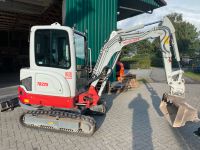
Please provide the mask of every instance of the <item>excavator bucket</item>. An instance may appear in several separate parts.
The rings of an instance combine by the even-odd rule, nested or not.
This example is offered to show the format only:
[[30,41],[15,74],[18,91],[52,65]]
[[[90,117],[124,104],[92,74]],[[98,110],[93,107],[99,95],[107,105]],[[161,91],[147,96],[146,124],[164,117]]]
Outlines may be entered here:
[[179,97],[173,96],[166,94],[164,94],[162,100],[160,104],[160,109],[163,114],[166,118],[169,123],[174,127],[179,127],[184,126],[187,121],[197,122],[200,121],[200,120],[198,117],[198,111],[187,103],[186,103],[185,99]]

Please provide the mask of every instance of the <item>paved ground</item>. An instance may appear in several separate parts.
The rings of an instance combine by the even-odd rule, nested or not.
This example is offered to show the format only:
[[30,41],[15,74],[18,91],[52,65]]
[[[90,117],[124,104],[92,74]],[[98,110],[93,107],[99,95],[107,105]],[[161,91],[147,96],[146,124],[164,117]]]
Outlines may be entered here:
[[[162,82],[166,83],[166,80],[164,68],[151,68],[151,71],[150,69],[148,76],[149,74],[149,76],[152,80],[152,82],[158,82],[156,83],[160,82],[164,83]],[[185,82],[187,84],[200,84],[200,81],[197,81],[193,80],[190,78],[184,76]]]
[[[108,107],[108,111],[106,116],[101,116],[95,117],[97,121],[97,132],[91,137],[82,137],[64,134],[55,133],[25,128],[20,125],[18,120],[23,111],[19,108],[11,112],[0,113],[0,150],[17,149],[37,150],[42,149],[142,149],[140,150],[147,149],[181,149],[190,149],[195,150],[199,149],[200,139],[193,135],[193,131],[200,127],[200,124],[188,123],[185,127],[178,129],[171,128],[161,114],[158,108],[161,95],[166,90],[166,85],[161,83],[152,83],[150,84],[146,84],[140,85],[140,87],[131,91],[128,91],[119,95],[112,95],[106,96],[106,99]],[[199,90],[193,90],[200,88],[200,85],[187,85],[187,97],[191,104],[196,106],[196,108],[200,109],[199,94]]]
[[[148,82],[164,83],[166,83],[166,80],[164,68],[157,68],[153,67],[150,69],[136,69],[126,70],[126,72],[129,72],[133,74],[136,74],[137,78],[138,79],[142,79],[140,78],[147,79]],[[197,81],[193,80],[190,78],[184,76],[185,82],[187,84],[200,84],[200,81]]]
[[0,88],[0,99],[6,97],[8,97],[12,95],[16,95],[17,93],[17,87],[19,86],[7,86],[9,87]]
[[129,72],[129,73],[136,74],[137,79],[145,78],[146,79],[150,79],[150,76],[152,72],[152,69],[132,69],[130,70],[125,70],[125,74]]
[[[107,103],[108,109],[106,116],[96,116],[95,118],[97,122],[97,130],[92,137],[82,137],[65,134],[55,133],[26,128],[21,126],[18,119],[23,112],[21,108],[18,108],[11,112],[0,113],[0,150],[11,150],[17,149],[21,150],[25,149],[29,150],[64,149],[100,149],[104,150],[111,149],[127,149],[142,150],[159,149],[166,150],[170,149],[183,150],[199,150],[200,138],[193,135],[193,131],[200,127],[200,123],[189,123],[184,127],[177,129],[170,127],[168,123],[162,115],[159,109],[159,104],[162,94],[168,90],[166,83],[158,82],[160,83],[155,83],[141,84],[139,88],[116,95],[108,95],[104,96]],[[199,94],[200,84],[186,84],[186,99],[191,105],[200,110],[200,92]],[[4,92],[15,91],[14,89],[10,90],[4,88]]]

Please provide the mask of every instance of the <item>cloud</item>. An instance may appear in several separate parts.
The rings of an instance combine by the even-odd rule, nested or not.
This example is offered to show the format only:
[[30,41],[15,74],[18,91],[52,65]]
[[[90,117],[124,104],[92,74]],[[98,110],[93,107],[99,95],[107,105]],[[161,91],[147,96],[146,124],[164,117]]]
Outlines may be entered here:
[[183,14],[183,20],[184,20],[191,23],[191,24],[195,25],[195,26],[199,31],[200,29],[200,20],[197,18],[200,18],[200,12],[196,11],[197,10],[186,9],[182,10],[184,9],[178,9],[178,11],[176,12]]
[[186,0],[175,0],[177,1],[171,0],[167,0],[168,5],[154,10],[152,14],[144,14],[140,15],[130,18],[123,20],[118,22],[118,28],[125,28],[139,24],[146,23],[147,23],[160,20],[165,16],[169,14],[174,12],[181,13],[183,16],[183,20],[187,21],[193,24],[197,27],[198,30],[200,30],[200,19],[199,21],[200,15],[200,11],[199,7],[200,3],[198,0],[193,0],[193,2],[189,2]]

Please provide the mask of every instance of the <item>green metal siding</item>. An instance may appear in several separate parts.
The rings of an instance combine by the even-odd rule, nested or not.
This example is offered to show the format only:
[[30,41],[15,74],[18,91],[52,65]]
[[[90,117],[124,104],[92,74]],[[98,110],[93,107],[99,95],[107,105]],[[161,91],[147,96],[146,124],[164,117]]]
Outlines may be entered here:
[[[67,26],[73,27],[75,25],[76,30],[83,32],[87,31],[88,45],[92,50],[92,58],[93,66],[95,64],[99,54],[100,50],[104,43],[109,37],[110,33],[117,28],[117,4],[118,0],[65,0],[65,3],[66,9],[64,13],[65,17],[63,24]],[[114,81],[116,74],[114,71],[112,78]]]
[[87,30],[88,44],[88,45],[92,50],[92,59],[94,63],[95,63],[98,57],[99,52],[105,40],[109,38],[110,33],[114,30],[116,30],[117,24],[117,0],[66,0],[66,4],[65,2],[66,8],[66,16],[65,18],[64,25],[72,27],[76,24],[76,30],[83,32]]

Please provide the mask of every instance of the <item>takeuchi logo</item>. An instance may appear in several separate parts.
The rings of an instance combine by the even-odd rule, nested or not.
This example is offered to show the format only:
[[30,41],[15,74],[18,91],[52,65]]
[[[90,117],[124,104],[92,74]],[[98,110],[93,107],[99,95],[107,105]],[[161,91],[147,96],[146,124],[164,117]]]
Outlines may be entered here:
[[40,86],[48,86],[48,83],[44,82],[37,82],[37,85]]
[[140,41],[140,38],[134,38],[132,39],[123,41],[124,46],[125,45],[139,41]]

